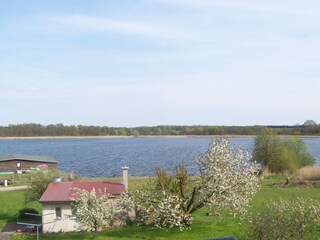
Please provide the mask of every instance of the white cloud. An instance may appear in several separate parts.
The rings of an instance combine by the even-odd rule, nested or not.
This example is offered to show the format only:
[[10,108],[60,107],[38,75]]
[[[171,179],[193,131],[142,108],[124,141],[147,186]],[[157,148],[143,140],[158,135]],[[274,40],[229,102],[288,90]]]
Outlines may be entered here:
[[28,91],[35,92],[39,91],[39,89],[38,88],[34,86],[30,86],[28,89],[30,90]]
[[193,32],[189,32],[181,28],[176,28],[169,25],[163,24],[148,23],[136,21],[128,20],[121,20],[109,18],[101,17],[97,17],[86,15],[62,15],[58,16],[55,16],[50,19],[59,24],[60,27],[70,29],[74,31],[97,32],[105,33],[107,32],[126,35],[136,36],[146,38],[153,38],[174,40],[175,39],[182,39],[186,37],[192,38],[194,34]]
[[146,35],[146,36],[159,34],[153,29],[152,29],[145,24],[132,22],[115,20],[111,19],[95,17],[82,15],[71,15],[67,16],[60,16],[55,18],[56,21],[64,25],[76,28],[88,30],[93,31],[109,31],[118,32],[126,34]]
[[[216,7],[222,8],[244,10],[248,10],[258,12],[264,12],[304,16],[309,15],[318,16],[319,9],[319,5],[317,1],[310,0],[304,1],[298,1],[300,0],[292,1],[276,1],[270,0],[268,1],[236,0],[183,0],[156,0],[157,2],[184,7],[188,6],[194,8],[199,8],[206,9]],[[151,1],[147,0],[145,1]]]

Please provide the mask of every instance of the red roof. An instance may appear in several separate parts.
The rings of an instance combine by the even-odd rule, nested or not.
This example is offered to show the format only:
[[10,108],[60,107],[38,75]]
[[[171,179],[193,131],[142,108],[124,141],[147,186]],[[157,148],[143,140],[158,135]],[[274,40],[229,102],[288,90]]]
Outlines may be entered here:
[[59,202],[72,201],[76,196],[77,189],[83,189],[91,192],[94,188],[96,192],[97,197],[101,196],[100,191],[109,194],[114,195],[118,195],[125,191],[125,187],[122,183],[112,182],[51,182],[48,186],[38,202]]

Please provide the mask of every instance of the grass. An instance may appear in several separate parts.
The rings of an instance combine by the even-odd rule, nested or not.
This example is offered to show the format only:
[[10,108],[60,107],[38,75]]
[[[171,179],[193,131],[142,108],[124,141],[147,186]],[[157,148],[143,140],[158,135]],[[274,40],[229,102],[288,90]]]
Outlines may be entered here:
[[[130,176],[128,181],[129,187],[129,189],[133,191],[136,190],[143,185],[148,183],[148,181],[153,179],[153,177],[138,177]],[[122,180],[122,178],[118,177],[114,178],[79,178],[74,181],[106,181],[117,182],[121,182]]]
[[26,204],[24,200],[24,191],[18,190],[20,191],[14,191],[0,192],[0,201],[1,205],[0,210],[0,228],[1,230],[4,226],[6,222],[15,221],[17,217],[19,210],[25,207],[36,208],[39,212],[41,209],[41,205],[37,202],[33,202]]
[[[131,225],[117,228],[113,228],[96,234],[88,232],[72,233],[44,234],[40,236],[42,240],[53,240],[57,239],[66,240],[90,239],[95,240],[130,240],[171,240],[182,239],[191,240],[228,236],[235,236],[239,240],[247,240],[245,237],[245,228],[240,223],[239,219],[232,217],[223,211],[222,216],[205,216],[209,209],[202,209],[193,215],[194,219],[193,224],[191,229],[182,232],[178,229],[165,230],[152,227]],[[251,206],[254,209],[260,209],[272,201],[276,201],[280,199],[293,200],[297,197],[308,197],[320,201],[320,192],[317,186],[308,187],[298,186],[293,182],[290,186],[284,184],[286,179],[281,176],[270,175],[263,180],[263,187],[257,194],[253,200]],[[4,222],[14,220],[16,215],[20,208],[24,207],[23,198],[23,191],[17,191],[13,192],[0,192],[0,200],[1,204],[0,213],[0,223],[3,224]],[[146,183],[146,178],[130,178],[130,189],[136,188],[143,183]],[[15,235],[14,240],[30,240],[36,237],[33,235]],[[32,203],[38,209],[37,203]],[[114,181],[116,179],[106,179]]]
[[[194,223],[191,230],[181,231],[178,229],[167,230],[144,226],[136,226],[134,225],[111,229],[97,234],[85,232],[77,233],[70,233],[48,234],[42,235],[40,239],[51,240],[57,239],[66,240],[90,239],[101,240],[114,240],[118,239],[125,240],[154,240],[187,239],[202,239],[210,237],[227,236],[237,235],[237,230],[235,227],[238,223],[230,216],[225,219],[220,219],[213,217],[207,217],[204,209],[195,215]],[[17,236],[13,239],[34,239],[34,236],[29,236],[25,235],[22,237]]]

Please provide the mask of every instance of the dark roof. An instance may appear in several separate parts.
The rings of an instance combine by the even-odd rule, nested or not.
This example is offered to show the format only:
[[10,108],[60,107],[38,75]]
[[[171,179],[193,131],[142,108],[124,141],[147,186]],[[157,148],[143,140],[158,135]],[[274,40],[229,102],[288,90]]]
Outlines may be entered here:
[[94,188],[96,192],[97,197],[101,196],[101,193],[105,193],[113,195],[118,195],[125,191],[125,187],[122,183],[112,182],[51,182],[48,186],[38,202],[68,202],[73,200],[76,196],[77,189],[83,189],[91,192]]
[[31,161],[40,162],[53,163],[57,163],[57,160],[54,159],[50,157],[46,156],[31,155],[21,154],[1,154],[0,157],[0,162],[4,161],[17,160]]

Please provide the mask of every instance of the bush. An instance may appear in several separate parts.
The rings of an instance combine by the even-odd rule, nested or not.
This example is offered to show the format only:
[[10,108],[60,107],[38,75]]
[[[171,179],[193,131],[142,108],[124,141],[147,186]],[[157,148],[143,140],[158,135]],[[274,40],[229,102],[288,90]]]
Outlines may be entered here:
[[267,128],[260,134],[256,136],[254,146],[253,155],[253,159],[261,165],[262,169],[267,169],[273,173],[291,174],[298,169],[302,167],[314,165],[315,159],[308,151],[307,147],[301,139],[294,137],[287,139],[283,139],[276,135],[272,130]]
[[309,240],[318,239],[319,234],[318,230],[320,226],[320,203],[310,199],[305,199],[299,198],[294,201],[287,201],[281,200],[278,202],[274,202],[266,207],[265,211],[253,212],[247,217],[247,224],[249,236],[249,239],[264,240],[285,240],[290,239]]
[[18,216],[20,220],[23,219],[29,219],[27,220],[35,219],[36,217],[36,216],[25,214],[28,213],[35,214],[39,214],[39,213],[36,209],[30,208],[24,208],[19,211],[19,215]]
[[58,171],[54,169],[53,170],[47,171],[39,171],[33,172],[28,174],[28,183],[31,187],[25,192],[25,196],[26,202],[37,201],[38,201],[46,189],[48,185],[52,180],[55,177],[60,175]]

